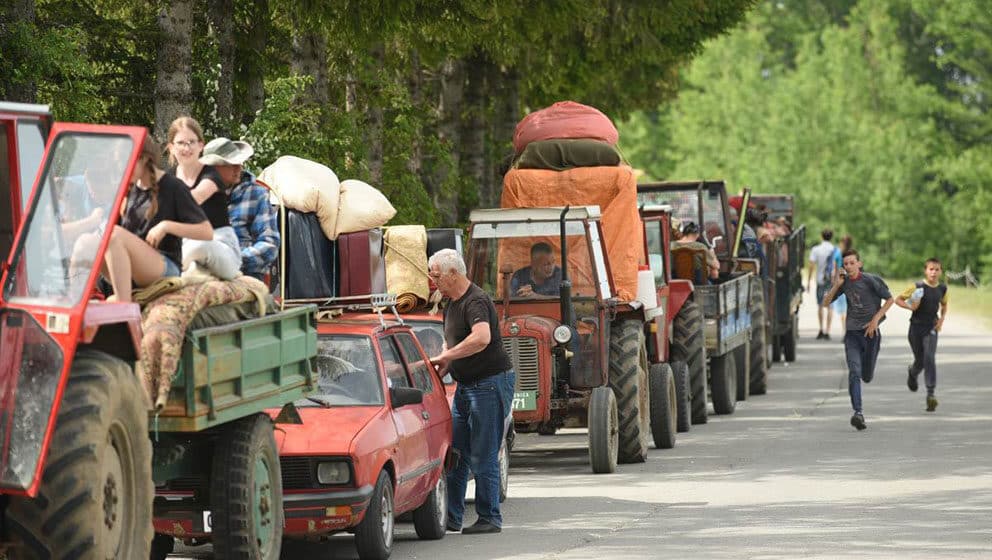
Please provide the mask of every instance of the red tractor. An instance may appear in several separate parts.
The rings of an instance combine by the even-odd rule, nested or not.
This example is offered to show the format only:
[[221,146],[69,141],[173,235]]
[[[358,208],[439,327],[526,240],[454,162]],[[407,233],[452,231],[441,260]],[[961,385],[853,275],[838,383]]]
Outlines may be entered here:
[[[467,270],[471,279],[494,298],[500,318],[501,336],[518,375],[513,404],[516,431],[552,434],[560,427],[588,427],[590,465],[595,473],[614,472],[617,462],[644,462],[651,439],[657,448],[672,448],[675,443],[678,393],[672,371],[667,363],[668,331],[666,317],[681,295],[672,296],[668,285],[642,300],[619,300],[600,224],[599,206],[578,206],[570,208],[510,208],[472,211]],[[527,254],[536,242],[553,246],[562,269],[560,287],[555,295],[525,296],[510,291],[515,271],[528,265]]]

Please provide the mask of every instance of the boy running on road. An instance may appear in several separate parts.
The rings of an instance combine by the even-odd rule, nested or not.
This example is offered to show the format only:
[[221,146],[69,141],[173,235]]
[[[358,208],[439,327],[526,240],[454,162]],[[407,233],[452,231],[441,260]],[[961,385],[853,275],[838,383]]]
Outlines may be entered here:
[[916,282],[896,297],[895,303],[899,306],[912,311],[908,336],[909,341],[914,357],[914,363],[908,367],[907,385],[914,393],[918,388],[918,377],[921,371],[925,371],[925,382],[927,390],[926,411],[933,412],[937,406],[938,402],[935,396],[936,378],[935,354],[939,332],[947,315],[948,303],[947,286],[939,281],[942,273],[942,266],[940,260],[934,257],[925,261],[924,280]]
[[849,392],[854,413],[849,422],[859,431],[866,429],[862,405],[861,382],[870,383],[873,379],[881,338],[879,325],[893,302],[892,296],[885,282],[876,275],[862,272],[862,263],[857,250],[849,249],[842,254],[844,273],[836,277],[829,291],[821,302],[821,307],[827,307],[842,293],[846,295],[849,307],[845,326],[846,330],[844,341],[846,360],[849,372]]

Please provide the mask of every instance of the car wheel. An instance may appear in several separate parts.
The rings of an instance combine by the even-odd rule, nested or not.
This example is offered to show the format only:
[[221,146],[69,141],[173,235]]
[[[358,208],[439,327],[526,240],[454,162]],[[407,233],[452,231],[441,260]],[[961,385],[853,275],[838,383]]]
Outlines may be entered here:
[[442,471],[434,488],[427,497],[422,505],[413,511],[413,519],[415,530],[419,538],[426,540],[437,540],[443,538],[446,532],[447,510],[447,497],[446,474]]
[[385,560],[389,558],[393,541],[394,515],[393,490],[390,475],[384,470],[380,472],[371,497],[368,508],[363,519],[356,528],[355,535],[356,546],[359,556],[363,560]]

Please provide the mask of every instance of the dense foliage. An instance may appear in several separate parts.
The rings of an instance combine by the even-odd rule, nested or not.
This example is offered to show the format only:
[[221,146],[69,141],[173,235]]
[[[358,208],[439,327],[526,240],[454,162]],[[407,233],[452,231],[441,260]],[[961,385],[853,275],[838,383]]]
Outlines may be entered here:
[[187,112],[204,124],[208,137],[224,134],[253,141],[260,153],[252,163],[258,169],[285,153],[322,161],[344,178],[361,178],[382,189],[398,209],[397,222],[458,223],[474,205],[492,204],[499,198],[499,169],[509,151],[514,125],[526,112],[566,98],[590,103],[618,119],[672,97],[677,88],[678,70],[701,50],[702,43],[739,23],[755,0],[674,0],[662,3],[631,0],[563,0],[554,2],[461,0],[169,0],[14,0],[0,10],[0,99],[49,103],[57,119],[148,125],[161,137],[171,118]]
[[852,236],[870,268],[894,275],[918,275],[925,257],[938,254],[945,262],[945,269],[992,272],[992,145],[988,142],[992,129],[992,12],[980,2],[953,2],[942,0],[784,0],[762,2],[734,32],[712,40],[684,73],[678,100],[635,115],[621,129],[621,142],[628,157],[648,175],[657,179],[725,178],[734,189],[749,185],[756,192],[795,193],[803,220],[816,236],[824,226]]

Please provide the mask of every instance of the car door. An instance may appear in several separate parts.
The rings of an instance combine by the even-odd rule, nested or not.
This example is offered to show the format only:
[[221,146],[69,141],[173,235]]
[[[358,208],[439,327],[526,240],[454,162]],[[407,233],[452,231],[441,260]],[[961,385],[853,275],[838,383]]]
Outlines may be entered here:
[[444,386],[426,355],[410,333],[396,333],[395,338],[399,345],[408,369],[416,387],[424,392],[423,404],[427,415],[427,438],[429,457],[429,466],[432,471],[440,467],[443,461],[445,452],[451,441],[451,414],[445,392]]
[[[429,469],[427,435],[425,430],[427,413],[424,403],[407,405],[392,409],[392,417],[397,430],[399,440],[396,455],[396,471],[397,479],[395,501],[398,513],[420,504],[414,503],[429,484]],[[400,355],[399,350],[392,335],[385,335],[378,338],[380,353],[388,387],[393,388],[403,387],[410,388],[415,386]]]

